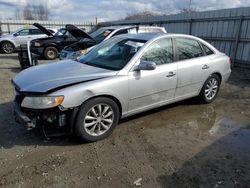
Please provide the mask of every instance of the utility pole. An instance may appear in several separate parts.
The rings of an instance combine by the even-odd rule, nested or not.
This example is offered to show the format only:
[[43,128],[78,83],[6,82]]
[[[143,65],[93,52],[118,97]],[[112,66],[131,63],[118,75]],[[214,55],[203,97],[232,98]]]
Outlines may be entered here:
[[191,12],[191,8],[192,0],[189,0],[189,12]]

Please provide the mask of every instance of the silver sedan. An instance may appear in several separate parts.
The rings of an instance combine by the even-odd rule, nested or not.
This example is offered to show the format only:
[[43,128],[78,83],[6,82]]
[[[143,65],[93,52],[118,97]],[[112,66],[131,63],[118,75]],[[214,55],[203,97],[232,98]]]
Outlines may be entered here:
[[13,83],[16,89],[16,98],[14,104],[14,110],[17,121],[25,125],[30,129],[42,124],[49,124],[55,127],[64,127],[68,133],[74,133],[83,140],[90,142],[96,141],[104,138],[110,135],[120,119],[134,114],[196,96],[205,103],[209,103],[214,101],[219,91],[220,86],[227,81],[231,73],[230,64],[230,58],[216,49],[208,43],[203,40],[193,36],[176,34],[159,34],[148,33],[133,35],[134,34],[121,35],[110,39],[98,45],[78,61],[67,60],[47,65],[42,65],[30,68],[21,72],[13,79]]

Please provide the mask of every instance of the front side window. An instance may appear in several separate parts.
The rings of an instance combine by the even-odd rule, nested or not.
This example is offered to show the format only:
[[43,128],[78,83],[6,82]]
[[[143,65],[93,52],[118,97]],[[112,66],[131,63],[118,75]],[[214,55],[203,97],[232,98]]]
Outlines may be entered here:
[[87,64],[93,66],[111,70],[119,70],[123,68],[137,52],[144,44],[146,41],[143,40],[118,38],[114,37],[100,44],[94,48],[85,56],[79,60],[80,63]]
[[172,40],[168,38],[169,39],[160,39],[149,46],[148,48],[141,58],[141,60],[150,61],[155,62],[157,64],[155,65],[160,65],[170,63],[174,62],[173,61],[173,51]]
[[177,54],[179,58],[179,60],[183,60],[190,59],[203,56],[203,52],[198,42],[192,39],[182,38],[176,38]]
[[25,36],[29,35],[29,29],[24,29],[18,32],[19,37],[20,36]]

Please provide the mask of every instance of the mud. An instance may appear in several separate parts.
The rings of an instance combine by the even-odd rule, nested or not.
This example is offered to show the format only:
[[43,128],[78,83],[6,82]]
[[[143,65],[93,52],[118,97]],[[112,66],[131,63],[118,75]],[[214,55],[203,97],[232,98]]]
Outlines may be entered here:
[[222,87],[217,99],[210,105],[199,104],[194,98],[131,117],[121,121],[111,136],[104,140],[92,144],[80,143],[76,139],[64,137],[46,141],[40,131],[27,132],[22,126],[15,123],[12,114],[11,102],[14,96],[14,90],[9,80],[20,71],[16,55],[0,55],[0,187],[135,187],[134,182],[141,178],[140,187],[250,187],[250,70],[239,68],[235,68],[227,84]]

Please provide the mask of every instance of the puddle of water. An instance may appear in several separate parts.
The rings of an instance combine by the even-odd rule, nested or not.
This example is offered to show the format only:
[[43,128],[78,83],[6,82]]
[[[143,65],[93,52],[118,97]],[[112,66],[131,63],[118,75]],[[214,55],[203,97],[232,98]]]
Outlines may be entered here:
[[210,135],[226,135],[236,131],[243,127],[244,127],[244,126],[237,123],[232,120],[231,120],[227,118],[223,117],[224,118],[219,118],[212,127],[209,131]]

